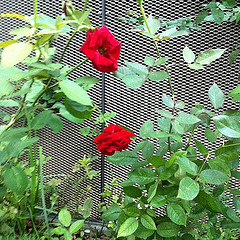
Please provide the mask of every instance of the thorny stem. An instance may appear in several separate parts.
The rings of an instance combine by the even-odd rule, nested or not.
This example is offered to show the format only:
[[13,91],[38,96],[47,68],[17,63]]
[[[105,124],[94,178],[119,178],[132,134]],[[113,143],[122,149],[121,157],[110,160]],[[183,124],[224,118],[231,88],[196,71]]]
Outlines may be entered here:
[[197,181],[202,170],[204,166],[208,160],[210,155],[210,152],[205,159],[200,169],[199,170],[199,171],[195,179],[195,181]]
[[[174,115],[175,109],[175,98],[173,88],[171,83],[171,79],[169,73],[168,66],[167,68],[166,64],[163,64],[164,67],[169,77],[168,78],[168,82],[174,104],[174,106],[172,110],[172,114]],[[143,16],[143,18],[149,33],[151,34],[151,30],[148,23],[144,9],[142,5],[142,1],[140,1],[139,4],[141,12]],[[159,58],[161,58],[161,56],[155,39],[153,39],[153,42],[154,44]],[[171,146],[170,137],[168,137],[168,150],[171,156]],[[170,124],[169,134],[170,133],[171,135],[172,128],[172,124]]]

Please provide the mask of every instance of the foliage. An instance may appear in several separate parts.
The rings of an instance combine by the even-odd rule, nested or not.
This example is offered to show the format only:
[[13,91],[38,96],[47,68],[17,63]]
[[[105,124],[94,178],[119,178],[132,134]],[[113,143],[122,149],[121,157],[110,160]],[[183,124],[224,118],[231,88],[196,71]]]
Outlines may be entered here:
[[[240,148],[240,136],[239,111],[231,109],[223,111],[225,97],[233,97],[233,101],[239,101],[239,86],[226,96],[216,83],[211,86],[208,93],[213,110],[208,110],[204,106],[197,104],[188,113],[182,110],[188,105],[183,102],[174,94],[174,90],[166,61],[168,57],[161,57],[156,42],[184,34],[182,31],[188,31],[179,26],[179,20],[174,22],[174,27],[159,34],[159,30],[163,27],[162,20],[152,16],[146,17],[143,7],[143,1],[139,2],[141,16],[131,12],[134,17],[129,20],[121,19],[133,25],[133,29],[149,37],[153,41],[159,59],[148,56],[142,59],[144,63],[126,62],[126,67],[121,67],[113,74],[124,82],[128,88],[139,88],[147,81],[168,81],[171,95],[163,94],[162,99],[164,109],[157,110],[159,114],[157,130],[153,122],[149,120],[143,123],[139,131],[141,140],[133,150],[117,152],[112,156],[106,157],[109,162],[118,166],[129,166],[130,170],[127,175],[127,179],[121,182],[122,194],[116,194],[114,186],[107,186],[104,195],[107,203],[109,198],[113,203],[109,206],[103,207],[102,219],[109,222],[108,228],[112,229],[111,234],[120,239],[236,239],[240,229],[239,206],[239,191],[230,190],[233,195],[234,208],[227,202],[231,178],[239,179],[238,171]],[[214,21],[219,24],[228,20],[238,22],[236,2],[231,1],[212,2],[205,6],[204,11],[200,12],[192,26],[196,27],[204,21]],[[194,52],[188,46],[182,50],[186,67],[199,71],[221,57],[225,49],[204,50],[196,56]],[[193,138],[196,131],[204,133],[207,143],[203,143]],[[230,64],[235,60],[238,52],[230,55]],[[208,150],[208,143],[214,145],[213,150]],[[164,216],[158,214],[159,209]]]

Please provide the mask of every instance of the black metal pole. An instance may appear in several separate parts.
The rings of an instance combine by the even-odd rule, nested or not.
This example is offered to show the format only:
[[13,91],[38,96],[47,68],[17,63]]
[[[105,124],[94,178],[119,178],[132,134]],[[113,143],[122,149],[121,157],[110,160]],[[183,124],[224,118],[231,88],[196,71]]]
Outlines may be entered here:
[[[103,156],[101,156],[101,193],[105,192],[104,191],[105,175],[105,157]],[[102,73],[102,92],[101,109],[103,115],[105,112],[105,73]],[[102,25],[104,25],[106,21],[105,12],[106,14],[106,4],[105,0],[102,0]],[[102,132],[104,131],[105,125],[106,124],[102,123]],[[103,198],[101,195],[101,202],[103,202]]]

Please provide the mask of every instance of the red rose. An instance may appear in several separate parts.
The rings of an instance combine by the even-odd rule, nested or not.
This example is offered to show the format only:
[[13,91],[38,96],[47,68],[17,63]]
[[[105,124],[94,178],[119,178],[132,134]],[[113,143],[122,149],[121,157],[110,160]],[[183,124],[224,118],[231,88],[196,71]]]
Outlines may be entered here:
[[90,29],[87,33],[87,38],[86,40],[80,49],[80,51],[84,53],[92,62],[93,66],[98,70],[102,72],[113,72],[117,70],[117,59],[118,59],[120,55],[120,51],[121,43],[116,40],[113,35],[109,32],[108,28],[104,25],[99,29],[95,29],[94,31]]
[[106,155],[111,156],[116,152],[114,151],[120,151],[120,152],[125,149],[128,149],[128,146],[132,140],[129,138],[135,136],[134,133],[128,131],[123,129],[123,128],[118,125],[111,124],[106,128],[104,129],[104,133],[102,133],[93,140],[93,142],[97,143],[97,147],[98,151],[100,151],[102,155]]

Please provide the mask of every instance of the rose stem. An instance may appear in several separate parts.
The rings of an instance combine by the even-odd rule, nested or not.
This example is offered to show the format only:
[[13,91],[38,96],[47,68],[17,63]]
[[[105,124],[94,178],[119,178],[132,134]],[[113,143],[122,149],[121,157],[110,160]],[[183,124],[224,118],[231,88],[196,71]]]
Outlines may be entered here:
[[67,76],[75,70],[80,66],[85,63],[88,59],[87,57],[85,60],[84,60],[72,69],[64,76]]

